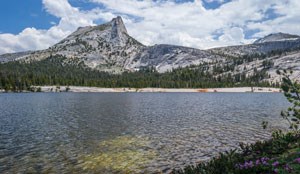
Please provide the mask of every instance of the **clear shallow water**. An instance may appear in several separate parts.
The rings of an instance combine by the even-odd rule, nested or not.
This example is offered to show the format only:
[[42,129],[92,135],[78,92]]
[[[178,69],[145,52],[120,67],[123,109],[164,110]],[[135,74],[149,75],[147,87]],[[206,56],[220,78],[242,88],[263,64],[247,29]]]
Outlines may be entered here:
[[271,120],[272,127],[281,127],[280,111],[288,106],[283,95],[275,93],[147,93],[30,93],[28,94],[0,94],[0,173],[91,173],[107,172],[112,173],[168,171],[172,168],[200,162],[206,160],[220,152],[236,147],[239,142],[252,142],[270,137],[270,130],[266,131],[261,128],[261,121]]

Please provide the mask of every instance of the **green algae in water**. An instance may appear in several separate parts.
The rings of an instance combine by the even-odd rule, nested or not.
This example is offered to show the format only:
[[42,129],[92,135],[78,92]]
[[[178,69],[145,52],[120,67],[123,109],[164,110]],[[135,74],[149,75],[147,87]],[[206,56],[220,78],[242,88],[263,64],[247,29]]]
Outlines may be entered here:
[[88,155],[84,157],[81,165],[84,171],[91,172],[102,172],[123,173],[138,173],[142,172],[146,165],[150,163],[157,156],[156,152],[148,148],[150,142],[148,139],[128,136],[121,136],[114,139],[101,142],[99,145],[99,154],[94,154]]

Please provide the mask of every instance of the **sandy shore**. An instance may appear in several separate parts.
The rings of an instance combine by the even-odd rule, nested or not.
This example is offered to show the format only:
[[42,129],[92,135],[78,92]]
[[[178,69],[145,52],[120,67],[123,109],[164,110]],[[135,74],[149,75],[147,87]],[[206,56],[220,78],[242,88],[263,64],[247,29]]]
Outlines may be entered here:
[[[255,87],[251,88],[251,87],[230,88],[199,88],[187,89],[183,88],[179,89],[169,88],[106,88],[90,87],[70,86],[68,92],[103,92],[101,93],[108,92],[168,92],[172,93],[173,92],[200,92],[204,93],[217,92],[280,92],[282,91],[278,88],[267,88]],[[41,86],[42,92],[62,92],[66,91],[66,87],[64,86],[60,86],[62,87],[58,88],[55,86]]]

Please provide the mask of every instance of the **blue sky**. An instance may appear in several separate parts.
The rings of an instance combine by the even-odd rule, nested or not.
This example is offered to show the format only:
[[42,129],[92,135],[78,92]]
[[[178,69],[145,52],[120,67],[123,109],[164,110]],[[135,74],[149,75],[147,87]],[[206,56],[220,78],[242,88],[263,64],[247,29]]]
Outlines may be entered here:
[[271,33],[279,32],[283,32],[295,34],[300,34],[300,1],[296,0],[270,0],[266,1],[256,0],[146,0],[21,0],[5,0],[1,2],[0,11],[0,54],[5,53],[32,50],[44,49],[56,43],[74,31],[80,26],[95,25],[110,21],[114,17],[119,15],[122,16],[129,33],[131,35],[146,45],[150,45],[162,43],[172,44],[195,47],[201,49],[222,46],[251,43],[256,39]]
[[49,14],[44,10],[43,11],[43,6],[42,1],[38,0],[4,0],[1,2],[0,9],[0,31],[3,33],[11,33],[16,34],[20,32],[25,28],[30,27],[35,27],[41,29],[47,29],[51,27],[52,26],[51,22],[57,22],[60,20]]

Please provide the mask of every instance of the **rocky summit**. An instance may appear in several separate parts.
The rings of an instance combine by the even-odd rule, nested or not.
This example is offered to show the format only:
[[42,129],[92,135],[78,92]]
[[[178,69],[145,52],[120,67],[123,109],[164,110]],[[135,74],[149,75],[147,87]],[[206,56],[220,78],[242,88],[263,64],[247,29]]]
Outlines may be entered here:
[[259,39],[254,42],[255,44],[262,43],[270,42],[283,41],[292,40],[296,40],[300,39],[300,36],[296,35],[294,35],[283,33],[280,32],[280,33],[271,34],[263,38]]
[[[259,39],[252,44],[224,47],[205,50],[171,45],[162,45],[146,46],[142,44],[129,35],[121,17],[116,17],[109,22],[98,26],[94,26],[80,27],[73,33],[58,43],[47,49],[38,51],[31,51],[19,53],[5,54],[0,56],[0,62],[18,61],[29,62],[42,60],[54,56],[58,56],[67,58],[67,63],[82,63],[91,68],[112,73],[121,73],[127,71],[137,71],[145,68],[154,67],[158,72],[163,73],[181,67],[189,67],[192,65],[208,64],[213,67],[216,66],[220,67],[234,63],[235,68],[229,72],[224,72],[233,74],[243,72],[247,75],[251,75],[255,71],[266,67],[266,61],[268,65],[267,71],[270,75],[269,81],[276,81],[279,79],[275,72],[278,69],[294,69],[294,78],[299,78],[300,74],[300,36],[282,33],[271,34],[263,38]],[[239,63],[236,65],[237,59]]]
[[110,22],[99,26],[78,28],[78,30],[60,42],[49,49],[52,54],[61,55],[68,58],[77,58],[85,63],[89,67],[98,69],[104,71],[112,71],[119,72],[124,70],[125,68],[140,51],[144,46],[133,38],[129,36],[123,22],[121,17],[117,17]]

